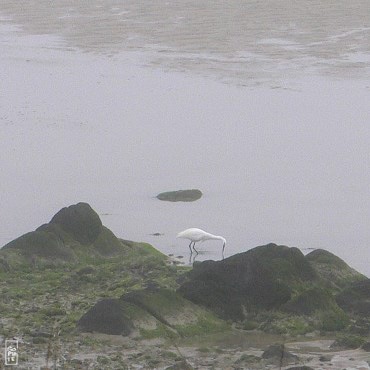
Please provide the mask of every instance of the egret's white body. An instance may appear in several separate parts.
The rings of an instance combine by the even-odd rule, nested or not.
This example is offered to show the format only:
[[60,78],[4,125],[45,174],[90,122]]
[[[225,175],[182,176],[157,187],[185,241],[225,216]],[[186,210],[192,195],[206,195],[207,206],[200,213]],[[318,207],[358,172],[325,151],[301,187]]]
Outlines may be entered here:
[[226,245],[226,239],[221,236],[214,235],[198,228],[190,228],[178,233],[177,238],[181,238],[190,240],[189,249],[192,254],[192,250],[191,246],[193,243],[193,248],[196,253],[198,253],[196,249],[195,248],[195,243],[199,242],[203,242],[207,240],[221,240],[223,243],[223,247],[222,251],[223,253]]

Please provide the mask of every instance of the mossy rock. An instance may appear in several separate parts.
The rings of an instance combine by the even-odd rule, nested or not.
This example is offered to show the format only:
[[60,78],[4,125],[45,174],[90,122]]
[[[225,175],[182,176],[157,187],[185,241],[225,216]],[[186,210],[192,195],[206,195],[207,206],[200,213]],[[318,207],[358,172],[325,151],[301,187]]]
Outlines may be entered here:
[[183,190],[164,192],[157,195],[157,199],[164,201],[177,202],[181,201],[184,202],[190,202],[195,201],[201,198],[202,197],[202,193],[200,190],[196,189],[191,189],[187,190]]
[[[175,292],[168,289],[156,288],[149,288],[131,292],[123,295],[119,300],[115,299],[107,299],[99,302],[91,309],[79,320],[78,325],[79,329],[83,331],[94,331],[103,333],[127,335],[133,332],[139,333],[141,337],[147,339],[156,338],[173,339],[177,337],[182,337],[206,334],[218,331],[223,331],[229,329],[228,325],[214,316],[212,313],[205,310],[184,299],[184,298]],[[117,325],[113,324],[117,319]]]
[[212,310],[224,319],[244,320],[244,311],[257,311],[263,309],[270,310],[279,308],[291,299],[293,291],[300,284],[316,281],[317,277],[313,269],[305,259],[304,255],[296,248],[292,248],[270,244],[252,249],[246,252],[234,255],[221,261],[207,261],[195,264],[193,270],[188,273],[188,280],[183,283],[179,289],[180,294],[197,304],[202,305]]
[[49,259],[59,259],[65,261],[70,261],[75,260],[75,253],[68,247],[64,243],[58,236],[51,232],[39,231],[34,231],[25,234],[22,236],[12,241],[3,247],[3,250],[12,249],[20,251],[25,257],[31,260],[35,257],[41,257]]
[[282,334],[292,336],[300,335],[305,334],[314,330],[311,320],[308,320],[307,317],[289,314],[285,314],[278,312],[274,314],[266,315],[265,319],[259,326],[263,331],[274,334]]
[[336,300],[338,304],[341,308],[347,312],[370,318],[370,279],[366,279],[366,280],[354,283],[345,289],[337,295]]
[[310,315],[319,310],[330,310],[334,308],[338,308],[333,295],[329,290],[321,287],[313,286],[315,287],[310,287],[304,290],[294,297],[288,302],[282,308],[288,312],[297,314]]
[[185,299],[179,294],[171,290],[162,288],[147,288],[147,289],[131,292],[122,296],[122,300],[133,304],[149,313],[159,321],[168,326],[174,329],[184,336],[194,334],[195,327],[201,328],[197,334],[204,334],[219,329],[225,329],[225,324],[211,313]]
[[82,202],[62,209],[54,216],[50,222],[52,224],[59,224],[63,230],[73,236],[73,238],[82,244],[90,244],[95,241],[102,230],[102,223],[97,213],[93,210],[89,204]]
[[[24,235],[14,240],[6,245],[0,250],[1,258],[1,269],[10,271],[12,267],[17,268],[23,264],[29,264],[34,267],[38,267],[45,264],[39,260],[46,260],[55,265],[61,262],[84,262],[88,263],[90,260],[101,256],[107,258],[119,254],[127,254],[133,249],[132,245],[146,253],[148,248],[144,248],[141,244],[132,242],[128,245],[124,243],[114,235],[112,231],[102,225],[100,218],[94,210],[86,203],[80,203],[61,209],[52,219],[49,223],[42,225],[35,230]],[[10,250],[17,251],[18,255],[15,253],[8,253]]]
[[344,329],[349,325],[350,321],[349,317],[342,309],[338,307],[339,308],[334,308],[330,310],[326,310],[320,311],[315,314],[318,319],[320,324],[320,329],[324,331],[329,331],[333,332],[336,331],[340,331]]
[[349,266],[341,259],[328,251],[321,249],[317,249],[306,255],[306,260],[309,262],[320,278],[326,285],[339,290],[356,282],[366,280],[367,278]]
[[119,239],[115,236],[113,232],[104,226],[103,226],[100,232],[95,240],[92,245],[99,254],[103,256],[110,256],[115,255],[121,252],[125,249]]
[[363,337],[354,335],[340,335],[334,342],[330,347],[331,349],[340,350],[356,349],[362,346],[366,341]]

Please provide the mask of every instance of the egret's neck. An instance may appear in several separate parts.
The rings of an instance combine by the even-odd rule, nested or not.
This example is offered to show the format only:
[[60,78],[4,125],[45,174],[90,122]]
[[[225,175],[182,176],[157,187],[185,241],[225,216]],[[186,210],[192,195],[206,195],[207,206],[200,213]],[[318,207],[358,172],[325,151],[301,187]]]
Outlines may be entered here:
[[209,234],[209,238],[212,239],[216,240],[220,240],[224,243],[226,243],[225,237],[224,239],[222,236],[212,235],[214,234]]

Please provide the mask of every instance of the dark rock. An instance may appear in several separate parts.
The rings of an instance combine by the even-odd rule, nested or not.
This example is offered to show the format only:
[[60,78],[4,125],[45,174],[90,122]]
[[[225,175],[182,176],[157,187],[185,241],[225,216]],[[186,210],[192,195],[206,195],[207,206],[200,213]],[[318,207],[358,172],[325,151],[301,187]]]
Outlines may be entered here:
[[334,288],[341,289],[347,286],[352,283],[363,280],[366,280],[367,278],[346,264],[343,260],[331,253],[325,250],[317,249],[306,255],[306,258],[315,270],[320,277],[321,280],[325,281],[327,285]]
[[102,223],[97,213],[86,203],[78,203],[78,204],[63,208],[54,216],[50,222],[50,224],[56,224],[60,225],[62,229],[73,236],[73,238],[82,244],[89,244],[94,242],[102,230]]
[[46,338],[42,337],[35,337],[32,339],[32,343],[35,344],[44,344],[48,342],[48,340]]
[[117,299],[104,299],[100,301],[85,314],[80,319],[78,322],[78,327],[81,332],[96,332],[115,335],[129,335],[133,326],[131,321],[125,316],[124,308],[121,301]]
[[332,360],[333,356],[334,355],[322,355],[319,357],[319,361],[324,362],[330,362]]
[[361,349],[366,350],[364,351],[370,352],[370,342],[368,341],[364,343],[361,347]]
[[52,337],[52,334],[48,332],[40,330],[35,330],[31,331],[30,335],[33,337],[37,337],[50,338]]
[[274,345],[270,345],[262,354],[262,358],[267,359],[277,357],[277,358],[281,358],[285,356],[286,353],[288,357],[292,355],[289,352],[285,351],[284,346],[283,344],[272,344]]
[[370,317],[370,279],[366,279],[366,280],[354,283],[350,286],[337,295],[336,300],[338,304],[344,311],[357,314],[366,317]]
[[159,200],[165,201],[178,202],[178,201],[187,202],[195,201],[201,198],[202,197],[202,193],[200,190],[196,189],[192,189],[188,190],[182,190],[166,192],[161,193],[156,196]]
[[283,344],[273,344],[268,347],[262,354],[262,358],[264,359],[271,360],[275,363],[281,365],[279,366],[284,366],[287,364],[296,362],[298,360],[298,356],[295,355],[285,350],[285,348]]
[[244,318],[243,310],[273,309],[278,308],[291,299],[292,285],[304,282],[313,282],[317,279],[315,272],[300,250],[274,244],[269,244],[232,256],[221,261],[206,261],[194,265],[188,276],[189,280],[181,285],[179,292],[186,298],[196,303],[207,307],[223,318],[236,320],[240,320]]

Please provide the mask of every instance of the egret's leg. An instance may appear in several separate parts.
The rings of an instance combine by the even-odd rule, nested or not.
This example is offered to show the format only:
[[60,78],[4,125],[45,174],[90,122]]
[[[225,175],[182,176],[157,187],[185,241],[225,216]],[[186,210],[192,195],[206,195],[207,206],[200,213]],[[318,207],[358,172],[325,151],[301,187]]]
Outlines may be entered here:
[[194,241],[193,247],[194,251],[198,254],[198,252],[195,248],[195,243]]
[[191,241],[189,245],[190,252],[192,255],[193,252],[191,246],[193,242]]

